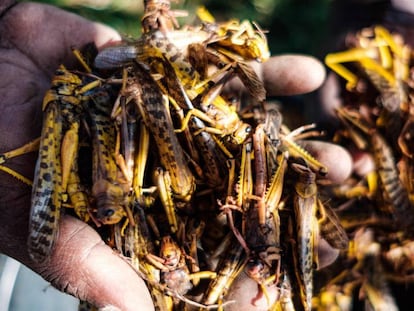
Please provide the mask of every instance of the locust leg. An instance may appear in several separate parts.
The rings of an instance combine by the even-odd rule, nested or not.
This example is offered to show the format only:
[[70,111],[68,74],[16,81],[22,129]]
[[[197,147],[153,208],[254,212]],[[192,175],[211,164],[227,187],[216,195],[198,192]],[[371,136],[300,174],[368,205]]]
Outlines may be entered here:
[[[73,207],[77,216],[84,221],[88,222],[90,217],[89,212],[90,212],[89,199],[81,183],[78,173],[78,166],[77,157],[79,149],[79,135],[78,131],[79,127],[79,123],[73,122],[63,138],[61,147],[62,151],[61,157],[62,173],[62,190],[63,194],[62,199],[65,203],[69,199],[71,208]],[[66,192],[68,196],[64,196]]]
[[[380,52],[380,56],[381,64],[384,68],[392,70],[396,79],[401,80],[407,80],[409,73],[409,60],[411,51],[409,46],[404,44],[399,40],[394,38],[392,34],[385,28],[379,25],[374,27],[375,38]],[[390,53],[392,51],[393,55]]]
[[[287,134],[281,135],[282,139],[282,150],[288,151],[290,157],[299,157],[303,159],[313,170],[318,172],[322,177],[328,173],[327,167],[322,163],[321,163],[310,154],[298,144],[294,141],[299,138],[299,134],[310,128],[314,127],[314,124],[310,124],[312,125],[302,126]],[[313,136],[314,134],[319,135],[321,133],[316,133],[310,132],[312,133],[303,133],[303,135],[308,136],[308,135]]]
[[150,139],[149,132],[145,125],[141,123],[140,129],[140,133],[138,149],[135,157],[134,164],[134,169],[132,187],[134,191],[137,202],[142,206],[151,206],[154,202],[154,193],[157,187],[144,188],[144,181],[145,171],[147,163]]
[[27,178],[19,173],[11,169],[4,165],[9,159],[28,153],[37,151],[39,148],[40,142],[40,138],[38,138],[20,147],[10,151],[0,154],[0,170],[1,170],[11,175],[20,181],[28,185],[28,186],[32,186],[32,181]]
[[369,51],[363,48],[355,48],[344,52],[340,52],[328,54],[325,58],[325,64],[348,82],[346,86],[348,90],[353,90],[357,85],[358,77],[343,65],[341,63],[354,62],[360,62],[364,68],[378,72],[379,74],[392,83],[395,83],[395,79],[392,74],[383,68],[376,60],[371,58]]
[[270,180],[270,184],[266,190],[265,199],[266,206],[268,207],[270,212],[276,211],[281,199],[282,195],[284,178],[287,165],[287,153],[283,153],[278,155],[277,160],[278,158],[278,166]]
[[[406,60],[409,53],[406,47],[399,44],[394,40],[389,32],[380,25],[374,28],[375,37],[367,47],[358,47],[342,52],[328,54],[325,59],[325,63],[333,70],[347,80],[347,89],[352,90],[356,85],[358,80],[357,76],[344,66],[342,63],[353,62],[359,62],[364,70],[375,72],[388,82],[392,86],[396,85],[397,79],[406,79],[408,71],[407,61]],[[391,50],[397,56],[393,60],[390,51]],[[394,67],[395,72],[390,71],[390,67]]]
[[157,168],[154,173],[155,183],[157,186],[162,203],[164,207],[165,212],[167,216],[168,222],[170,226],[170,231],[173,235],[178,231],[178,223],[174,204],[171,192],[171,180],[169,175],[167,171],[165,171],[161,168]]

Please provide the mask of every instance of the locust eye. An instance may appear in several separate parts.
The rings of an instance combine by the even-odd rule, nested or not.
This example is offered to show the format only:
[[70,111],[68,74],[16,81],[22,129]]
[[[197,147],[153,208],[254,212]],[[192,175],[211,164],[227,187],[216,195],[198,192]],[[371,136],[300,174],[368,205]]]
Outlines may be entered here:
[[261,261],[257,259],[250,259],[246,266],[246,271],[247,275],[252,278],[259,277],[263,272],[265,267]]
[[105,217],[110,217],[115,214],[115,211],[113,209],[109,209],[105,211],[104,214]]

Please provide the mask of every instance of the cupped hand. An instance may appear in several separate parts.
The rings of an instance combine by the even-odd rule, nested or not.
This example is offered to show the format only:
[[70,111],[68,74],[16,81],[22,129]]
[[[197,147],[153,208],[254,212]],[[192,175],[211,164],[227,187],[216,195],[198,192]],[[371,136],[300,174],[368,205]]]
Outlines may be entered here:
[[[103,25],[86,20],[78,16],[47,5],[26,2],[15,5],[0,18],[0,104],[1,108],[0,121],[0,153],[12,150],[40,136],[42,115],[41,104],[45,92],[50,86],[51,77],[62,62],[70,69],[75,61],[71,51],[72,46],[79,48],[85,44],[93,41],[99,47],[120,40],[120,36],[113,30]],[[16,259],[38,273],[57,288],[81,299],[86,300],[101,308],[110,306],[123,310],[153,310],[153,304],[144,283],[136,274],[131,267],[108,247],[93,229],[86,224],[69,216],[63,216],[60,222],[59,234],[50,260],[42,265],[31,261],[26,247],[29,221],[31,188],[0,169],[0,252]],[[321,85],[325,76],[324,68],[314,57],[286,55],[272,58],[257,69],[265,82],[266,87],[270,95],[288,95],[311,92]],[[2,164],[32,179],[37,153],[28,154],[13,158]],[[327,167],[334,167],[336,162],[328,156]],[[329,151],[331,146],[324,145],[315,149]],[[342,179],[347,174],[345,169],[343,174],[332,178]]]
[[[75,61],[71,51],[72,47],[79,48],[90,42],[94,42],[99,47],[112,41],[119,41],[120,37],[115,31],[103,25],[91,22],[75,15],[50,6],[33,3],[19,3],[5,13],[0,22],[0,99],[1,110],[0,119],[0,153],[5,152],[16,148],[40,136],[42,115],[41,106],[44,93],[50,86],[51,78],[61,62],[69,68],[73,68]],[[76,219],[66,216],[61,220],[59,235],[51,259],[45,264],[36,264],[30,260],[26,245],[27,241],[31,188],[1,170],[0,175],[0,252],[15,258],[35,271],[56,287],[83,300],[88,300],[99,307],[115,306],[122,310],[136,310],[138,305],[143,310],[153,310],[152,301],[143,281],[137,277],[127,263],[123,261],[106,246],[99,236],[91,227]],[[36,159],[36,152],[8,160],[5,165],[31,179]]]

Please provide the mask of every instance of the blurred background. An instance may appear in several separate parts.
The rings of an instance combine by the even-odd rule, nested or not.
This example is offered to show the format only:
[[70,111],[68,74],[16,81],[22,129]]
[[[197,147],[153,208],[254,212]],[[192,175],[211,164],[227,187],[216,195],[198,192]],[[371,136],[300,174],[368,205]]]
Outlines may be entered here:
[[39,311],[74,311],[78,309],[78,300],[71,296],[60,292],[53,287],[39,276],[18,262],[11,258],[0,254],[0,311]]
[[[190,23],[194,20],[194,12],[197,6],[204,5],[218,21],[234,18],[242,20],[246,19],[257,22],[267,35],[272,54],[297,53],[312,55],[322,60],[325,54],[333,49],[340,33],[351,28],[357,28],[368,25],[380,19],[383,12],[388,5],[388,1],[380,0],[247,0],[240,1],[204,0],[180,1],[172,2],[172,8],[190,11],[189,18],[178,19],[181,24]],[[53,310],[68,311],[77,310],[77,300],[54,289],[45,281],[25,267],[12,259],[0,254],[0,311]],[[143,0],[39,0],[35,2],[41,2],[57,6],[85,17],[111,26],[117,30],[124,36],[134,38],[140,36],[140,20],[143,10]],[[315,121],[315,109],[318,105],[308,105],[317,100],[315,94],[302,95],[283,99],[289,106],[289,111]],[[302,125],[308,120],[297,118]]]
[[[258,0],[230,1],[208,0],[178,0],[172,2],[172,8],[183,9],[193,13],[196,7],[202,5],[206,6],[217,20],[225,20],[230,18],[247,19],[257,22],[264,30],[268,30],[269,42],[273,53],[297,52],[315,54],[318,50],[321,42],[326,35],[329,5],[333,1],[329,0]],[[140,33],[140,19],[143,9],[143,0],[39,0],[43,2],[58,6],[86,17],[90,19],[102,22],[112,26],[122,34],[137,37]],[[191,13],[188,19],[179,19],[183,23],[191,22],[195,17]]]

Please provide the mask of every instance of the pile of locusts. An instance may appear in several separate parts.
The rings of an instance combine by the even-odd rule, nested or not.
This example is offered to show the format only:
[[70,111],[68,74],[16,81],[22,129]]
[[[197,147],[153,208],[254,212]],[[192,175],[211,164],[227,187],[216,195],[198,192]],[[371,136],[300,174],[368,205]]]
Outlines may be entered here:
[[[41,139],[1,156],[6,159],[39,147],[39,155],[33,187],[29,251],[35,261],[45,261],[50,254],[58,231],[59,215],[64,212],[74,214],[97,229],[105,241],[124,258],[147,283],[157,310],[170,310],[226,308],[236,302],[226,298],[234,281],[242,272],[258,284],[256,298],[265,297],[269,310],[351,310],[362,306],[369,310],[397,310],[399,306],[392,293],[393,288],[413,281],[414,263],[413,157],[414,113],[411,103],[413,82],[411,74],[412,51],[399,37],[378,26],[356,34],[348,51],[327,55],[326,64],[348,81],[343,96],[344,105],[336,110],[341,123],[333,141],[372,159],[372,171],[364,176],[353,175],[341,186],[320,183],[328,169],[297,144],[299,140],[317,135],[310,124],[291,131],[283,122],[277,106],[267,102],[263,84],[249,63],[267,60],[269,53],[265,35],[256,24],[237,20],[218,22],[204,9],[197,10],[198,20],[192,25],[180,26],[176,19],[186,12],[171,10],[168,0],[147,0],[142,21],[142,36],[136,40],[109,47],[96,54],[75,52],[83,70],[71,70],[60,66],[43,101],[44,121]],[[317,240],[322,236],[333,248],[341,249],[339,259],[330,267],[317,273]],[[235,77],[239,78],[248,92],[247,96],[224,93],[226,83]],[[25,178],[1,165],[1,169],[30,184]]]
[[399,34],[390,32],[382,26],[373,26],[350,36],[348,50],[327,55],[326,64],[345,80],[341,95],[342,106],[335,109],[340,125],[333,138],[335,142],[347,147],[357,158],[366,158],[372,167],[363,176],[355,174],[339,187],[331,187],[331,204],[335,204],[337,214],[350,239],[349,249],[342,252],[336,263],[321,273],[320,295],[313,301],[318,310],[399,310],[411,306],[407,296],[414,280],[414,208],[413,204],[414,186],[414,108],[412,101],[414,83],[412,70],[413,52]]

